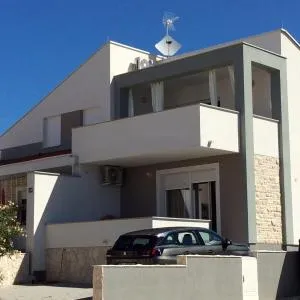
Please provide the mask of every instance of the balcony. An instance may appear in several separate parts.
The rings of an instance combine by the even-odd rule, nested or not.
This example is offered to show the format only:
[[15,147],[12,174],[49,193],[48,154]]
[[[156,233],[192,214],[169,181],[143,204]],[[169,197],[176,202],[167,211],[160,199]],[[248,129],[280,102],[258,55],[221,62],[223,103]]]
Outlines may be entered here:
[[196,157],[217,155],[238,152],[239,148],[238,119],[238,112],[203,104],[197,104],[134,117],[107,122],[84,127],[77,128],[73,130],[72,143],[73,154],[78,155],[80,163],[90,163],[128,165],[133,165],[191,158]]

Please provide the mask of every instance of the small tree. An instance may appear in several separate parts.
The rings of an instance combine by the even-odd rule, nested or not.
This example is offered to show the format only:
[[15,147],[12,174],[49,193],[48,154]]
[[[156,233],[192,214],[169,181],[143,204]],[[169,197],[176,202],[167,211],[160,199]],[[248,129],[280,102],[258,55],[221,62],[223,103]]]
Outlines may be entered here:
[[17,205],[11,202],[6,205],[0,205],[0,257],[6,254],[11,254],[14,252],[13,241],[14,238],[18,237],[23,234],[23,230],[19,223],[17,219],[18,210]]

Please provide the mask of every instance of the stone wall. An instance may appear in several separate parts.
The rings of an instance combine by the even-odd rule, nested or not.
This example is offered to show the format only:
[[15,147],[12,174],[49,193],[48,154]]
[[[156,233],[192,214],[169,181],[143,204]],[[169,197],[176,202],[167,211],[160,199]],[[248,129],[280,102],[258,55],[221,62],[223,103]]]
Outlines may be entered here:
[[255,155],[255,177],[256,199],[256,216],[257,238],[257,243],[278,244],[282,244],[282,210],[280,188],[279,165],[279,159],[274,157]]
[[27,175],[18,175],[14,176],[10,176],[4,179],[0,179],[0,203],[4,204],[8,202],[15,202],[16,200],[16,191],[17,187],[26,187],[27,185]]
[[30,279],[29,274],[29,254],[20,253],[16,253],[16,254],[9,256],[4,256],[0,257],[0,286],[4,286],[11,285],[19,283],[24,283],[29,282]]
[[71,283],[92,284],[93,269],[92,266],[95,265],[101,265],[106,263],[106,252],[109,247],[91,247],[69,248],[52,248],[46,250],[46,266],[47,282],[62,282]]

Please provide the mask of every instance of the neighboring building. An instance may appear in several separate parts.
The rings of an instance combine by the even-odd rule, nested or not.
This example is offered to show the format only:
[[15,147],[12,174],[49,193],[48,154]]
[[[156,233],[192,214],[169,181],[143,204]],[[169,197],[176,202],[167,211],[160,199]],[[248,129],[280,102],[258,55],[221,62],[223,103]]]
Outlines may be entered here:
[[[300,46],[285,29],[256,36],[171,58],[154,57],[146,52],[113,42],[107,43],[84,64],[0,137],[0,198],[2,203],[11,200],[22,204],[21,220],[26,225],[27,241],[18,241],[18,246],[32,253],[32,271],[45,271],[46,224],[53,223],[96,221],[107,218],[135,218],[156,216],[173,218],[193,219],[206,223],[223,235],[240,242],[247,242],[255,249],[292,249],[297,247],[300,236],[300,129],[298,92],[300,79]],[[145,67],[150,59],[153,65],[140,69],[135,67],[138,60]]]

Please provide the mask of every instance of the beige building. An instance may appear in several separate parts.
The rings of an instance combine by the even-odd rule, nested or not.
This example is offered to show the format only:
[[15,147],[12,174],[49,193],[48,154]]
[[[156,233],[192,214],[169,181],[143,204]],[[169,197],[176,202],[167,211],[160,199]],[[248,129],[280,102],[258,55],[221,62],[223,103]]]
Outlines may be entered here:
[[47,259],[52,258],[49,268],[55,269],[55,257],[61,257],[63,249],[68,249],[70,255],[86,257],[88,252],[99,263],[107,246],[111,245],[120,233],[140,228],[178,225],[210,227],[223,236],[238,242],[248,243],[253,249],[297,249],[300,233],[300,166],[298,161],[300,124],[297,114],[299,103],[297,97],[300,66],[300,46],[287,31],[279,30],[170,58],[156,57],[147,52],[109,41],[85,63],[0,137],[0,202],[15,201],[22,205],[22,222],[26,227],[27,239],[16,246],[31,253],[33,274],[42,274],[46,269]]

